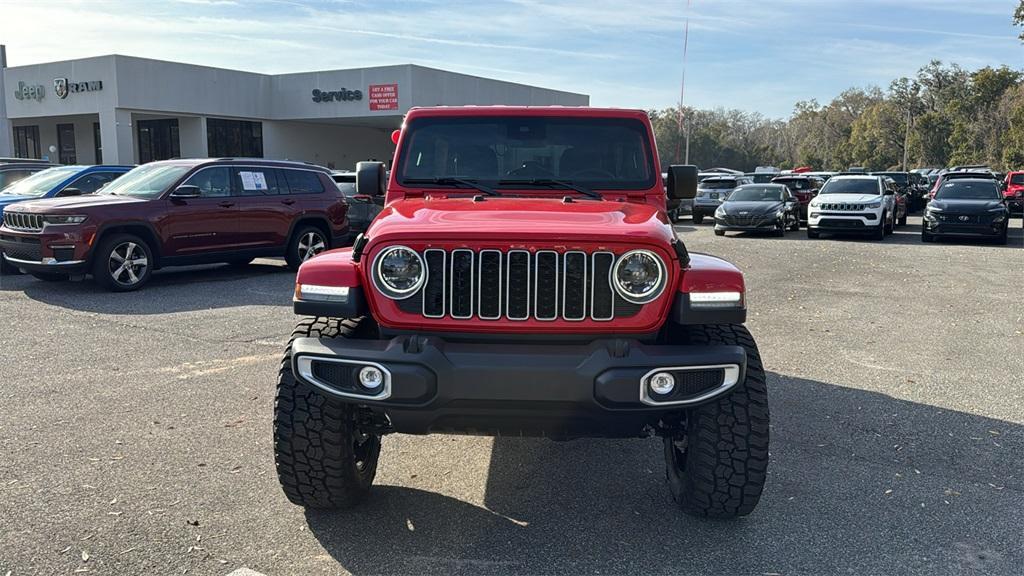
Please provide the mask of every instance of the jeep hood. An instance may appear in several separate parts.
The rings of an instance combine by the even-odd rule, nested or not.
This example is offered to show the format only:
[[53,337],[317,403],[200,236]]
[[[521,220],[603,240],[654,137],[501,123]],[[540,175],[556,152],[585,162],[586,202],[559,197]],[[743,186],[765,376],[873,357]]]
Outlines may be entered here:
[[512,243],[519,241],[599,241],[638,243],[667,247],[675,235],[664,215],[654,207],[637,203],[575,199],[568,203],[559,198],[501,198],[487,197],[476,202],[471,198],[427,198],[402,199],[387,206],[370,227],[368,234],[372,243],[408,240],[479,240]]
[[141,198],[126,196],[117,196],[109,195],[88,195],[57,198],[45,198],[19,203],[17,208],[19,212],[45,213],[67,213],[73,210],[88,210],[92,208],[106,209],[113,206],[132,205],[147,201]]
[[819,202],[826,203],[866,203],[880,198],[881,196],[877,194],[845,193],[843,194],[820,194],[816,197]]

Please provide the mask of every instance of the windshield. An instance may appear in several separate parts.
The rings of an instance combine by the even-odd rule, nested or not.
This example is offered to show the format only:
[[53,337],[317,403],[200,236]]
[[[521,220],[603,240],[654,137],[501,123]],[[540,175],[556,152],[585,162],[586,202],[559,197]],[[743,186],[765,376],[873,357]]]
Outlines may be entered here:
[[729,202],[740,201],[766,201],[779,202],[784,199],[784,189],[777,186],[752,186],[748,185],[739,187],[731,193],[728,200]]
[[1011,176],[1010,181],[1011,184],[1024,184],[1024,173],[1019,173]]
[[710,190],[731,190],[737,186],[736,180],[705,180],[699,184],[699,188]]
[[992,200],[998,200],[1002,198],[998,188],[994,183],[983,182],[953,181],[943,185],[937,192],[935,198],[944,200],[955,199]]
[[38,172],[3,189],[0,194],[21,196],[40,197],[50,191],[58,184],[82,170],[82,167],[55,167]]
[[819,194],[855,194],[880,195],[880,191],[877,179],[856,178],[854,179],[837,179],[833,178],[828,181],[821,190]]
[[[495,188],[519,188],[531,185],[529,181],[558,180],[591,189],[627,190],[644,189],[654,185],[656,174],[646,129],[639,120],[608,118],[526,117],[479,117],[436,117],[414,120],[410,125],[397,164],[399,170],[398,181],[404,185],[416,185],[440,179],[442,185],[460,185],[454,179],[478,181]],[[539,189],[550,190],[548,185]]]
[[133,169],[104,187],[97,193],[105,195],[122,195],[146,198],[154,198],[160,194],[192,168],[192,166],[177,164],[148,164]]

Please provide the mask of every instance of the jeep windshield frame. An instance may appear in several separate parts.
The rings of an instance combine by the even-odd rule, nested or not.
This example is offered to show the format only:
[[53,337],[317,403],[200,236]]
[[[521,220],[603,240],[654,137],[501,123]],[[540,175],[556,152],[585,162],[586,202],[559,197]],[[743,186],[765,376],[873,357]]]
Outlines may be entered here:
[[566,190],[574,190],[583,194],[605,191],[648,191],[656,185],[659,174],[647,127],[640,120],[632,118],[593,117],[549,115],[540,116],[488,115],[475,116],[425,116],[408,121],[394,167],[398,185],[414,188],[435,187],[436,181],[451,182],[460,179],[482,184],[494,190],[527,190],[541,194],[564,195]]

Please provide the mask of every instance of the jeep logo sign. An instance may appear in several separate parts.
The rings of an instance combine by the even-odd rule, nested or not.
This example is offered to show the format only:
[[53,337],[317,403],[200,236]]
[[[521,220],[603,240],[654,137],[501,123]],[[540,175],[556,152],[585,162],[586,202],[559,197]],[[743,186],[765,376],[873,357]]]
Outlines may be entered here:
[[358,101],[362,100],[363,94],[361,90],[348,90],[342,87],[339,91],[323,91],[316,89],[312,89],[312,101],[317,103],[324,102]]
[[73,82],[69,82],[67,78],[56,78],[53,82],[55,96],[61,99],[65,99],[69,93],[78,93],[83,92],[98,91],[102,90],[102,81]]
[[16,99],[21,100],[32,100],[41,101],[45,96],[45,88],[41,85],[28,85],[23,82],[19,81],[16,89],[14,93]]

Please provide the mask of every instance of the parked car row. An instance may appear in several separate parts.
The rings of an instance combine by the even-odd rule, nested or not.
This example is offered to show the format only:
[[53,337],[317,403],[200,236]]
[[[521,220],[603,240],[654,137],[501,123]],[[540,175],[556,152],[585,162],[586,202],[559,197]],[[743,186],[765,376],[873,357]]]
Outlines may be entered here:
[[15,269],[52,282],[91,275],[95,281],[113,291],[135,290],[145,285],[154,270],[167,266],[222,262],[242,266],[257,257],[283,256],[291,268],[329,248],[344,245],[349,238],[348,204],[328,169],[306,163],[248,159],[193,159],[155,162],[133,168],[125,166],[62,166],[42,170],[0,191],[0,200],[9,196],[15,202],[4,205],[0,244],[7,272]]

